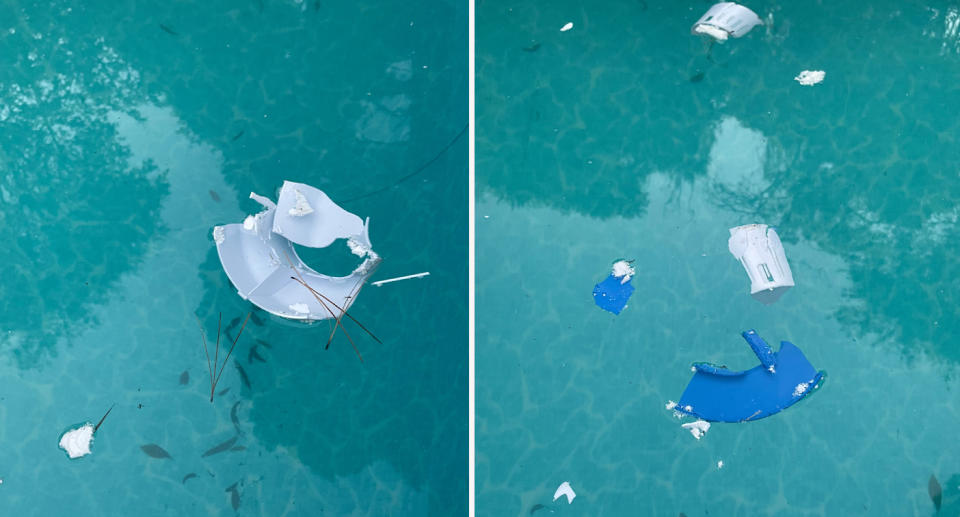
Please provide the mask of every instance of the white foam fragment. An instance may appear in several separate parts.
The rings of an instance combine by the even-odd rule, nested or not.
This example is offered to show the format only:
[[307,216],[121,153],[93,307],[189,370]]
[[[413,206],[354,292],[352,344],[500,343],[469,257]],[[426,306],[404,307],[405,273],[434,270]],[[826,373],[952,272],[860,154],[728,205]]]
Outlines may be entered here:
[[709,422],[702,420],[696,420],[698,421],[682,424],[682,428],[689,430],[694,437],[698,440],[707,433],[711,425]]
[[213,230],[213,237],[217,245],[223,244],[225,237],[225,229],[221,226],[215,226]]
[[87,423],[79,428],[68,431],[62,436],[59,443],[59,447],[65,450],[71,459],[75,459],[86,455],[91,454],[90,445],[93,439],[94,428],[92,424]]
[[688,412],[692,412],[693,408],[691,407],[693,406],[688,405],[684,406],[684,410]]
[[573,27],[574,26],[572,22],[567,22],[560,30],[561,32],[565,32],[571,30]]
[[635,275],[635,271],[628,261],[622,260],[613,263],[612,272],[613,276],[617,278],[621,278],[621,283],[623,284],[629,281],[632,276]]
[[793,392],[793,396],[795,397],[799,397],[803,395],[807,390],[809,387],[809,383],[799,383],[795,388]]
[[294,311],[301,314],[309,314],[309,308],[307,304],[303,303],[297,303],[295,304],[289,305],[289,308]]
[[362,243],[355,239],[351,238],[347,240],[347,244],[351,252],[355,255],[362,257],[366,255],[371,252],[371,248]]
[[722,469],[724,465],[724,463],[721,459],[719,462],[718,460],[717,467],[718,469]]
[[303,194],[299,189],[294,189],[294,194],[296,200],[294,206],[289,209],[288,212],[290,216],[301,217],[314,212],[314,211]]
[[243,228],[248,231],[256,231],[257,227],[257,218],[252,215],[248,215],[244,220],[243,224]]
[[674,410],[677,405],[677,403],[671,400],[669,400],[665,407],[666,410]]
[[775,369],[775,365],[771,365],[768,369],[769,372],[772,373],[776,373]]
[[716,40],[722,42],[727,40],[729,36],[728,32],[720,28],[706,24],[699,24],[694,29],[695,33],[711,36]]
[[566,496],[568,504],[571,504],[574,499],[576,495],[568,482],[564,482],[556,489],[553,500],[555,501],[562,496]]
[[819,83],[823,81],[825,77],[825,71],[813,71],[803,70],[799,75],[794,78],[797,81],[802,85],[812,86]]

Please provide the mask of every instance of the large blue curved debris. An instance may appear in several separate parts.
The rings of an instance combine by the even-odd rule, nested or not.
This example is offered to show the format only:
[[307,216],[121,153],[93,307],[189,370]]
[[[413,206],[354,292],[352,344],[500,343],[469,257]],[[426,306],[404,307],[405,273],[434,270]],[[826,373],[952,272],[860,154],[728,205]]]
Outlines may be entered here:
[[597,284],[593,291],[594,300],[597,305],[603,309],[618,315],[622,311],[633,292],[634,288],[631,284],[629,279],[623,283],[623,278],[610,274],[605,280]]
[[783,341],[779,352],[774,353],[771,348],[754,330],[741,333],[762,363],[747,371],[734,371],[706,363],[694,363],[695,373],[674,410],[711,422],[743,422],[763,418],[779,412],[804,398],[820,386],[826,372],[816,370],[797,347],[791,343]]

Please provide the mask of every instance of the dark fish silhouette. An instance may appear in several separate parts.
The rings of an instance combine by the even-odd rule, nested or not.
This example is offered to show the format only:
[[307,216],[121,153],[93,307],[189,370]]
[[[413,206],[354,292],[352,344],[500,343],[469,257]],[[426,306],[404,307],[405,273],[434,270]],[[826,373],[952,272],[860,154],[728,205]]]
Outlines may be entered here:
[[233,406],[231,410],[230,415],[232,421],[239,434],[242,434],[239,423],[239,420],[237,416],[237,409],[241,401],[237,401]]
[[231,493],[231,505],[234,510],[238,510],[240,503],[240,496],[237,487],[238,482],[233,484],[224,491]]
[[182,483],[183,484],[185,484],[186,481],[192,478],[197,477],[197,474],[193,473],[189,473],[183,478]]
[[114,403],[108,410],[99,421],[94,428],[94,433],[96,432],[110,413],[115,405]]
[[160,24],[160,28],[165,32],[172,35],[177,36],[178,36],[178,33],[174,31],[170,28],[163,24]]
[[[529,47],[524,47],[522,50],[526,52],[536,52],[541,47],[541,43],[536,43]],[[540,508],[543,508],[542,504]]]
[[147,444],[140,447],[148,456],[159,459],[172,459],[171,455],[161,447],[155,444]]
[[542,504],[535,504],[531,509],[529,513],[531,515],[535,512],[539,510],[546,510],[554,514],[555,510],[551,508]]
[[679,517],[687,517],[685,513],[681,512],[679,513]]
[[206,457],[223,452],[230,449],[236,442],[238,438],[237,435],[229,440],[218,445],[206,451],[201,457]]
[[239,373],[242,381],[245,386],[250,390],[251,386],[249,379],[246,374],[241,365],[235,360],[235,366]]
[[272,349],[272,345],[265,341],[260,339],[256,339],[256,342],[268,348]]
[[689,81],[692,83],[698,83],[702,81],[705,77],[705,73],[701,71],[699,71],[691,76],[690,75]]
[[258,326],[263,326],[264,324],[264,320],[257,315],[255,311],[250,313],[250,318],[253,323]]
[[215,202],[220,202],[220,198],[218,194],[213,190],[212,189],[208,191],[210,196]]
[[232,137],[231,141],[235,141],[239,139],[244,133],[244,130],[240,130],[236,135]]
[[250,350],[248,354],[248,364],[251,364],[254,359],[264,363],[266,362],[256,351],[256,344]]
[[226,394],[230,389],[231,388],[227,387],[219,392],[218,395],[218,396],[222,396]]
[[244,446],[235,446],[230,449],[231,452],[236,452],[246,450],[246,447]]
[[937,511],[939,512],[941,508],[942,500],[942,490],[941,486],[935,476],[932,474],[929,479],[928,484],[928,492],[931,499],[934,504]]
[[231,336],[231,331],[239,325],[241,321],[241,317],[237,317],[232,320],[228,324],[224,331],[224,335],[228,338],[231,343],[234,340],[232,334]]
[[189,374],[188,370],[185,370],[180,376],[179,380],[179,384],[181,385],[185,385],[189,383]]

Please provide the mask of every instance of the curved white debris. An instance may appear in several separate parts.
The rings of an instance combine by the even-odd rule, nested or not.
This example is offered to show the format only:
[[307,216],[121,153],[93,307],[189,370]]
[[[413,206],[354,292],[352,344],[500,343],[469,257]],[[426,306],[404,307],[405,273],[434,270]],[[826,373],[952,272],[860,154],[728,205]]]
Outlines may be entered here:
[[711,425],[710,423],[704,420],[696,420],[698,421],[681,424],[683,428],[689,430],[694,437],[698,440],[707,433]]
[[560,30],[561,32],[565,32],[571,30],[574,26],[575,25],[571,22],[567,22]]
[[568,504],[572,503],[576,495],[568,482],[564,482],[556,489],[553,500],[555,501],[562,496],[566,496]]
[[[382,260],[372,249],[368,234],[369,223],[337,206],[323,192],[304,184],[285,182],[277,205],[267,198],[251,193],[250,197],[264,206],[265,210],[253,216],[248,216],[242,224],[230,224],[215,227],[215,241],[222,266],[240,296],[274,315],[298,320],[319,320],[338,317],[352,305],[359,290]],[[325,247],[338,239],[346,239],[351,252],[365,259],[348,277],[332,277],[319,273],[304,264],[297,254],[292,242],[313,247]],[[300,283],[300,279],[319,294],[315,295]]]
[[718,41],[723,42],[730,36],[737,38],[741,37],[750,31],[755,26],[763,22],[753,11],[746,7],[732,2],[722,2],[714,5],[694,24],[691,30],[692,34],[702,34],[710,36]]
[[90,447],[93,439],[94,427],[90,422],[78,428],[70,430],[63,434],[59,442],[59,447],[65,450],[72,460],[92,453]]

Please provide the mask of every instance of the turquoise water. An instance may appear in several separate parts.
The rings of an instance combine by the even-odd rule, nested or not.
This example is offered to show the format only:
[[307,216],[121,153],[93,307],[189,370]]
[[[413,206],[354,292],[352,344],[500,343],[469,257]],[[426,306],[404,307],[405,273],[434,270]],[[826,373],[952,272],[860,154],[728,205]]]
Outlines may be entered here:
[[[460,3],[349,2],[251,0],[246,2],[100,2],[84,7],[74,2],[0,4],[0,255],[7,269],[0,287],[0,445],[0,513],[7,515],[461,515],[466,512],[467,436],[466,233],[467,11]],[[327,351],[328,325],[294,326],[260,312],[244,332],[217,388],[228,391],[209,403],[209,379],[196,317],[213,340],[219,312],[226,326],[252,308],[235,291],[221,269],[211,234],[214,225],[239,222],[260,207],[247,198],[251,191],[274,197],[284,179],[317,185],[348,210],[371,219],[371,240],[384,261],[373,280],[428,271],[426,279],[365,288],[350,311],[383,341],[382,346],[347,324],[365,360],[361,364],[341,332]],[[96,422],[114,402],[116,406],[97,433],[92,455],[72,461],[56,446],[62,432],[86,421]],[[236,436],[239,449],[203,457],[205,451]],[[153,443],[163,447],[173,459],[150,458],[139,446]],[[230,486],[240,495],[234,511]]]
[[[934,515],[926,481],[934,474],[944,489],[943,513],[956,512],[960,494],[957,392],[960,388],[960,351],[957,347],[958,209],[960,145],[951,101],[957,97],[960,66],[959,4],[904,2],[750,3],[767,24],[713,49],[688,31],[711,2],[516,3],[485,1],[477,5],[477,501],[478,515],[654,515]],[[696,441],[663,406],[681,395],[695,360],[748,368],[757,362],[738,332],[755,327],[769,342],[793,341],[829,379],[817,394],[778,415],[748,424],[715,424],[703,439]],[[727,250],[728,227],[756,222],[778,225],[797,285],[769,308],[751,299],[746,274]],[[635,260],[637,290],[620,317],[595,307],[590,292],[620,256]],[[826,70],[824,83],[806,88],[792,79],[803,70]],[[573,504],[551,500],[555,489],[566,480],[578,494]]]

